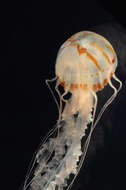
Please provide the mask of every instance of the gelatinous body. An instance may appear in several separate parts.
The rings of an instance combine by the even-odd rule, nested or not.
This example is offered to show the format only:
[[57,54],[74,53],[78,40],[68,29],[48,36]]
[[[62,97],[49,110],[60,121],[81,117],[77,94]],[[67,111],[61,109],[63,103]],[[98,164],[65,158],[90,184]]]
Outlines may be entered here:
[[[116,77],[115,72],[117,65],[117,56],[111,44],[103,37],[95,33],[86,31],[82,31],[72,36],[63,44],[59,50],[56,61],[56,77],[51,80],[45,80],[55,100],[59,110],[59,117],[55,128],[51,130],[41,144],[39,148],[34,155],[33,162],[27,175],[24,183],[23,190],[27,189],[36,190],[63,190],[65,186],[68,190],[72,185],[84,161],[92,133],[95,127],[106,108],[114,99],[121,88],[122,84],[120,80]],[[107,83],[115,91],[102,108],[96,119],[95,114],[98,100],[96,92],[102,90]],[[58,103],[48,83],[56,80],[56,86],[55,88],[60,98],[60,103]],[[86,129],[90,124],[90,131],[83,145],[82,140],[85,135]],[[120,84],[118,89],[112,84],[111,79],[112,77]],[[61,94],[58,87],[60,85],[64,86],[64,93]],[[71,92],[71,97],[67,100],[63,98],[69,92]],[[70,178],[70,174],[74,174],[70,183],[66,180]],[[66,103],[64,109],[62,103]]]
[[71,91],[73,89],[80,88],[80,87],[84,89],[89,88],[95,91],[101,90],[108,82],[113,75],[117,66],[117,57],[115,52],[113,48],[109,42],[103,37],[99,35],[92,32],[91,32],[83,31],[85,32],[80,32],[74,35],[65,42],[61,47],[59,51],[56,63],[56,75],[58,76],[65,88],[70,87]]

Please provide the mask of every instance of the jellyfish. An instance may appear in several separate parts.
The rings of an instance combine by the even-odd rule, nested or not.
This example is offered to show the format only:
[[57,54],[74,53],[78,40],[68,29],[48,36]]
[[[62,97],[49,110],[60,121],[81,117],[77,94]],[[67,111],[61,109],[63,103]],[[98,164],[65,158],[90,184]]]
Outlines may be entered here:
[[[87,31],[82,31],[73,35],[61,45],[57,55],[55,69],[57,76],[50,80],[45,80],[53,96],[58,108],[59,114],[56,125],[49,131],[47,135],[42,141],[35,153],[32,160],[23,185],[23,190],[29,189],[32,190],[57,190],[70,189],[81,168],[85,158],[92,134],[97,124],[108,105],[114,100],[122,86],[122,82],[116,77],[115,73],[117,65],[117,58],[116,53],[109,41],[102,36],[93,32]],[[108,85],[113,91],[113,93],[103,106],[99,112],[96,119],[96,112],[98,101],[97,92],[102,90]],[[49,84],[49,83],[54,81],[56,82],[55,89],[60,98],[59,104]],[[90,130],[83,144],[82,140],[84,137],[90,125]],[[112,83],[112,78],[119,84],[117,89]],[[60,92],[59,87],[60,85],[64,90],[63,94]],[[64,97],[69,93],[72,95],[68,99]]]

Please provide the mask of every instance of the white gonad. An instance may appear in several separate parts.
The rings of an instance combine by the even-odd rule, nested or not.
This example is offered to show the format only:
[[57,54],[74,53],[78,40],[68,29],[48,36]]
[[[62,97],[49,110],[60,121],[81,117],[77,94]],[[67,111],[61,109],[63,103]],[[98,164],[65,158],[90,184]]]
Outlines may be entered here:
[[[116,77],[115,72],[117,65],[117,56],[111,44],[102,36],[93,32],[83,31],[73,35],[60,47],[56,61],[56,77],[51,80],[45,80],[57,104],[59,112],[59,117],[56,125],[47,135],[34,155],[31,166],[30,166],[23,185],[23,190],[29,189],[32,190],[57,190],[70,189],[84,162],[87,151],[92,133],[94,129],[108,105],[114,100],[122,86],[122,82]],[[97,96],[97,92],[103,89],[107,85],[112,88],[113,94],[102,107],[96,119],[95,117],[98,100]],[[60,99],[59,105],[50,87],[49,83],[55,80],[56,82],[55,89],[59,95]],[[111,78],[113,78],[119,85],[118,90],[112,83]],[[59,85],[63,87],[64,93],[60,93]],[[70,91],[71,97],[67,99],[64,98]],[[85,135],[86,129],[90,127],[87,137]],[[85,142],[81,143],[84,136],[86,137]]]

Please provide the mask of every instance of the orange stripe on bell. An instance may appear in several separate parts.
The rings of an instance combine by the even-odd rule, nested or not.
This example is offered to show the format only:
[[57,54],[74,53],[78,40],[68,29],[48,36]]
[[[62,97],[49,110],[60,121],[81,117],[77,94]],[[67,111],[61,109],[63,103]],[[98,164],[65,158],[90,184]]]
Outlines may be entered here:
[[[107,78],[106,77],[103,81],[103,83],[94,84],[92,88],[94,91],[100,90],[104,88],[104,86],[108,83],[109,79]],[[112,75],[112,73],[110,74]],[[111,76],[111,77],[112,77],[113,76]]]
[[112,46],[108,44],[104,45],[106,46],[106,48],[110,49],[112,52],[114,56],[115,57],[116,57],[116,53],[115,50],[111,47]]
[[112,60],[112,64],[114,64],[115,60],[115,56]]
[[96,91],[97,90],[101,90],[103,87],[104,86],[100,83],[96,84],[93,85],[93,90]]
[[73,82],[70,86],[70,89],[73,90],[80,88],[79,87],[83,89],[83,90],[87,90],[87,86],[88,88],[87,84],[79,84],[81,85],[77,84],[73,84]]
[[113,64],[112,63],[109,58],[105,51],[103,50],[97,42],[93,41],[91,42],[90,43],[90,44],[96,47],[102,54],[105,58],[109,64]]
[[87,84],[79,84],[81,85],[77,84],[73,84],[73,82],[70,86],[70,90],[74,90],[79,89],[79,87],[84,90],[87,90],[88,87]]
[[113,72],[110,73],[110,78],[112,78],[113,74]]
[[102,71],[101,67],[100,66],[95,58],[96,57],[94,57],[88,52],[86,48],[83,47],[78,44],[77,47],[77,48],[79,55],[84,54],[82,53],[86,53],[87,56],[91,59],[98,69],[98,70]]
[[79,85],[77,84],[73,84],[73,83],[70,85],[70,89],[73,90],[78,89]]
[[108,78],[104,79],[103,84],[104,87],[108,82],[108,79],[106,79]]
[[86,48],[83,47],[78,44],[77,43],[77,48],[79,55],[80,55],[87,52]]

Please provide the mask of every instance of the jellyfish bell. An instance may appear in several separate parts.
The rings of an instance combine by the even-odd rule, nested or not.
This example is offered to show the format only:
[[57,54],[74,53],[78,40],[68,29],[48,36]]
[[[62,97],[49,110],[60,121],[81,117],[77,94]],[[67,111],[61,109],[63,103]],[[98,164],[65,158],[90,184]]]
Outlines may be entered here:
[[92,89],[93,91],[97,91],[103,89],[104,87],[109,81],[113,75],[116,69],[117,65],[117,57],[115,52],[112,46],[108,41],[108,40],[101,36],[93,32],[82,31],[74,35],[65,42],[60,48],[57,56],[56,63],[56,75],[59,79],[60,84],[64,86],[64,88],[68,88],[70,90],[81,88],[84,90],[88,89]]

